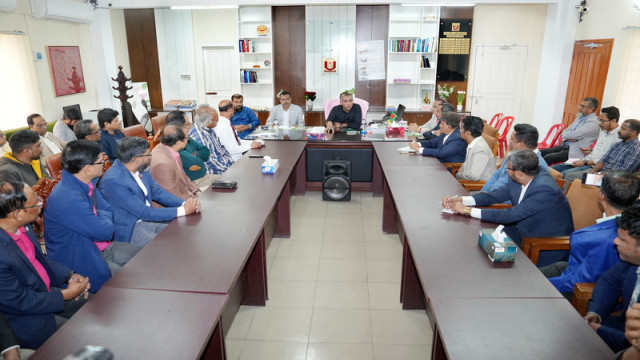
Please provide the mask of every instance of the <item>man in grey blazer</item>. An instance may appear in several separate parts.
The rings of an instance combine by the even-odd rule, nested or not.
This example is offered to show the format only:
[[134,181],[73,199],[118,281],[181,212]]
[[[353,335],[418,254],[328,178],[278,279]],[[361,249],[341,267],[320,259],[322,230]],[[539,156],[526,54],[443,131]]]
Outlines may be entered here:
[[462,121],[461,126],[461,137],[468,143],[466,156],[463,165],[457,173],[455,178],[474,181],[483,180],[488,180],[495,173],[497,168],[494,156],[492,151],[482,136],[484,124],[481,118],[473,116],[466,116]]
[[265,124],[272,127],[277,121],[277,126],[301,127],[305,126],[304,114],[302,108],[299,106],[291,103],[291,95],[287,90],[280,93],[280,104],[271,108],[270,115]]
[[50,156],[61,152],[64,148],[67,142],[60,139],[52,133],[47,131],[47,121],[39,114],[35,113],[27,116],[27,123],[30,129],[35,132],[40,136],[40,142],[42,146],[42,151],[40,156],[40,160],[43,165],[45,164],[45,159]]

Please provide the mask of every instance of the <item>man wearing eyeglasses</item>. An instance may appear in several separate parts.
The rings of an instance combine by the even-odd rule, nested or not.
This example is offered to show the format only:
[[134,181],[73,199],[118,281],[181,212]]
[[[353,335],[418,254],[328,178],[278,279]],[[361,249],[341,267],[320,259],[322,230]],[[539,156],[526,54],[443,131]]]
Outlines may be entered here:
[[589,148],[592,143],[597,139],[599,128],[599,120],[595,113],[598,106],[598,100],[592,97],[586,97],[579,105],[579,111],[576,118],[573,123],[566,128],[561,134],[563,141],[561,145],[552,148],[539,150],[549,166],[558,162],[563,162],[569,159],[581,159],[584,155],[581,149]]
[[126,238],[122,241],[114,241],[113,209],[95,188],[103,169],[104,161],[100,146],[97,142],[86,140],[76,140],[68,143],[62,153],[62,170],[61,179],[49,196],[44,214],[44,232],[47,256],[91,278],[92,284],[92,292],[98,291],[104,283],[133,257],[141,248],[128,243]]
[[42,151],[42,147],[39,135],[35,132],[28,130],[20,130],[13,134],[9,141],[9,144],[12,151],[3,155],[0,159],[0,180],[4,180],[18,182],[22,182],[32,186],[42,177],[50,177],[40,160],[40,156]]
[[618,123],[620,114],[616,107],[603,107],[599,116],[600,131],[597,142],[593,148],[589,147],[580,149],[585,156],[580,160],[573,161],[570,165],[566,163],[553,165],[553,169],[560,172],[564,176],[571,172],[590,170],[609,150],[614,144],[621,141],[618,135],[619,128]]
[[[127,241],[134,245],[143,247],[168,225],[175,217],[187,215],[200,211],[200,203],[195,197],[184,200],[163,189],[152,177],[149,170],[151,159],[150,146],[146,140],[136,137],[126,137],[120,141],[117,147],[118,158],[104,175],[99,183],[99,189],[103,196],[114,210],[115,241]],[[152,202],[156,202],[166,207],[152,207]]]
[[31,187],[23,183],[0,181],[0,310],[16,335],[22,347],[36,349],[43,343],[83,305],[91,286],[88,278],[80,275],[52,259],[43,255],[31,224],[40,214],[42,204]]
[[82,139],[96,142],[100,142],[101,138],[101,132],[96,124],[91,120],[79,120],[74,126],[74,133],[79,141]]
[[44,163],[45,159],[50,156],[61,152],[66,144],[66,141],[61,140],[52,133],[47,131],[47,121],[39,114],[35,113],[27,116],[27,123],[30,129],[39,134],[42,147],[42,151],[40,157],[41,163]]

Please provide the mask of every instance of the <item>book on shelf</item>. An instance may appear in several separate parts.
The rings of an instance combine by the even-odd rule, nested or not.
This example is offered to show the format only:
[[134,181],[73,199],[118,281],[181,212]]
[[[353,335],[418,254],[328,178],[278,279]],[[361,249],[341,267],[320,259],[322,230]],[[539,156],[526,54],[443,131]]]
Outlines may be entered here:
[[240,39],[239,42],[239,51],[242,53],[250,53],[255,52],[255,41],[251,40],[246,40]]
[[390,40],[388,52],[435,52],[436,37],[428,37],[426,38],[419,38],[396,40]]
[[196,100],[182,100],[178,105],[178,110],[191,110],[195,109],[196,105]]
[[256,71],[246,70],[242,70],[242,83],[257,83],[258,81],[258,76]]
[[428,58],[428,57],[423,55],[422,58],[421,64],[421,68],[431,68],[430,62]]
[[164,104],[163,108],[166,110],[176,110],[178,109],[178,105],[180,104],[182,100],[171,100]]

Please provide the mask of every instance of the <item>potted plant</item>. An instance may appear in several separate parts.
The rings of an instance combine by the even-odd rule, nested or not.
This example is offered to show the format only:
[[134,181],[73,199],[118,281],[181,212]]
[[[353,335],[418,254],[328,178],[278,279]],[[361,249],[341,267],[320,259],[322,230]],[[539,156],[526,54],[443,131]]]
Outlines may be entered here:
[[306,98],[307,107],[307,111],[312,111],[313,107],[313,102],[316,98],[316,92],[305,91],[304,94],[305,100]]
[[457,111],[462,111],[463,109],[463,104],[462,104],[465,98],[466,92],[464,91],[458,91],[457,94]]
[[449,97],[453,92],[455,88],[455,86],[449,86],[446,84],[442,84],[444,85],[437,85],[437,90],[439,97],[440,97],[448,101]]

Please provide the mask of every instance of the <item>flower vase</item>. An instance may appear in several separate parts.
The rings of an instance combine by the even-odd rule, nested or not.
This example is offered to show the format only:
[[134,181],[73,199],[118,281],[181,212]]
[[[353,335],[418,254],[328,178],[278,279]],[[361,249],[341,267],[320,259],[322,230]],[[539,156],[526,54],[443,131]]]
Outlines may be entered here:
[[312,111],[313,109],[313,100],[309,100],[309,98],[306,102],[307,111]]
[[457,110],[458,112],[462,112],[463,110],[463,105],[459,104],[457,106]]

